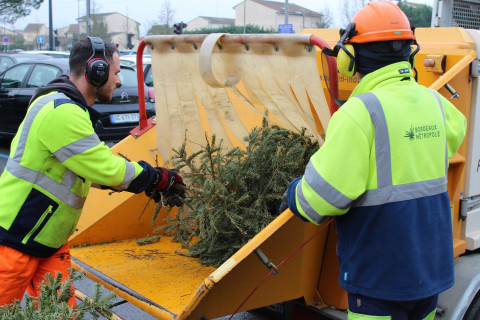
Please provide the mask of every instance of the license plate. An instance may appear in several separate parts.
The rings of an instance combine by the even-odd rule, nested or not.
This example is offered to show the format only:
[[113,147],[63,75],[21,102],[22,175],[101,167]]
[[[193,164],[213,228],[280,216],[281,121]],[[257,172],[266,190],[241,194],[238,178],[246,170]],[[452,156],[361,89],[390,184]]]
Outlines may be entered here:
[[139,120],[139,113],[129,113],[125,114],[111,114],[110,117],[111,123],[115,124],[122,123],[129,123],[138,122]]

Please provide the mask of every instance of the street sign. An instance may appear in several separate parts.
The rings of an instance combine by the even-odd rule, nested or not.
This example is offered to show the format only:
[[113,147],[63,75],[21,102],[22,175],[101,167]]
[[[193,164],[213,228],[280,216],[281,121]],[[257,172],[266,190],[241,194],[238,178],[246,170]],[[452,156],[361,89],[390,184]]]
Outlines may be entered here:
[[37,43],[39,44],[43,44],[44,42],[44,36],[42,35],[38,36],[37,37]]
[[279,27],[279,33],[293,33],[293,25],[291,24],[280,24]]
[[9,45],[9,41],[8,37],[4,37],[3,40],[3,44],[4,46],[8,46]]

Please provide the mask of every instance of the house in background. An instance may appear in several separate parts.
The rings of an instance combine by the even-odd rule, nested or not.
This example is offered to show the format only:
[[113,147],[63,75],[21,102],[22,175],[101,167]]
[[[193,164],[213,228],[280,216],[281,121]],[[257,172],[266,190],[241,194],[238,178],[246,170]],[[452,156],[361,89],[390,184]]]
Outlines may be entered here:
[[[93,35],[104,37],[108,36],[110,42],[117,44],[119,49],[126,49],[128,44],[129,34],[132,45],[136,46],[141,42],[140,33],[140,23],[117,12],[110,13],[91,14],[91,30]],[[49,29],[45,23],[38,23],[36,24],[28,24],[24,30],[10,30],[4,27],[0,28],[0,32],[5,40],[7,36],[9,40],[9,46],[4,46],[4,50],[10,50],[20,48],[27,50],[38,49],[49,49]],[[54,50],[66,51],[71,49],[74,43],[86,35],[87,29],[87,22],[86,15],[77,19],[79,23],[68,25],[70,26],[55,29],[53,36],[57,41]],[[37,36],[43,36],[43,44],[40,46],[37,41]],[[97,27],[100,34],[95,34],[95,28]]]
[[[0,33],[2,41],[0,44],[1,51],[9,51],[9,47],[10,47],[14,48],[16,43],[17,43],[17,40],[23,38],[22,31],[9,29],[4,26],[0,28]],[[4,40],[9,40],[7,41]]]
[[213,29],[222,27],[235,25],[235,19],[231,18],[208,17],[204,16],[200,16],[192,20],[187,23],[187,28],[184,29],[187,31],[191,31],[200,29],[205,28],[209,28]]
[[[216,28],[233,25],[240,26],[246,24],[254,25],[268,29],[278,30],[279,26],[285,23],[285,2],[281,2],[261,0],[245,0],[233,7],[235,11],[235,19],[214,17],[200,16],[188,22],[185,31],[190,31],[205,28]],[[108,36],[111,42],[117,44],[119,49],[127,49],[129,38],[133,47],[137,47],[141,40],[140,33],[140,23],[118,12],[109,12],[111,13],[90,14],[92,34],[102,37]],[[46,24],[28,24],[24,31],[3,29],[3,38],[8,37],[10,44],[3,47],[9,50],[16,47],[28,50],[40,48],[37,42],[37,36],[43,36],[44,41],[42,48],[49,49],[49,30]],[[323,18],[322,14],[289,2],[289,22],[293,27],[293,32],[299,32],[305,28],[316,28]],[[85,37],[87,30],[87,16],[77,18],[78,23],[61,28],[55,30],[54,38],[58,40],[59,46],[53,46],[57,50],[70,50],[75,42],[81,37]],[[98,28],[98,34],[94,28]]]
[[[128,40],[128,34],[133,34],[131,41],[133,46],[137,46],[140,42],[140,23],[124,15],[117,12],[111,12],[113,13],[92,14],[90,15],[91,19],[91,27],[95,23],[103,23],[106,27],[106,31],[111,38],[111,42],[117,44],[120,49],[124,49],[127,48]],[[79,29],[81,34],[86,34],[87,28],[87,20],[86,15],[82,17],[78,18]]]
[[49,31],[48,27],[44,24],[28,24],[26,28],[24,29],[23,33],[23,37],[25,41],[25,43],[37,43],[37,36],[43,36],[46,44],[48,41]]
[[[235,25],[240,26],[252,24],[267,29],[273,29],[278,30],[278,26],[285,23],[285,2],[280,2],[260,0],[246,0],[233,7],[235,11]],[[288,23],[292,24],[293,32],[299,32],[303,29],[308,28],[317,28],[323,17],[321,13],[316,12],[297,5],[293,3],[289,3],[288,12]]]

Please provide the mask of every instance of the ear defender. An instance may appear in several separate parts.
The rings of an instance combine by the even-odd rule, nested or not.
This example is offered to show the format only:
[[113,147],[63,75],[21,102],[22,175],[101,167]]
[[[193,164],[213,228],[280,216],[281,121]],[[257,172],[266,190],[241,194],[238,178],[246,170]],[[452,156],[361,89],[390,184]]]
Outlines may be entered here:
[[106,61],[105,52],[105,47],[104,43],[102,39],[97,37],[88,37],[92,46],[93,55],[88,59],[85,71],[85,76],[89,83],[96,87],[102,86],[108,81],[109,75],[109,65]]
[[355,52],[354,47],[350,44],[348,44],[343,46],[338,52],[337,59],[337,67],[340,74],[347,77],[352,77],[356,74],[355,57]]
[[409,58],[409,62],[412,68],[415,68],[416,56],[417,52],[418,53],[420,49],[420,47],[419,45],[415,40],[413,44],[416,45],[416,48],[412,47],[411,50],[411,52]]

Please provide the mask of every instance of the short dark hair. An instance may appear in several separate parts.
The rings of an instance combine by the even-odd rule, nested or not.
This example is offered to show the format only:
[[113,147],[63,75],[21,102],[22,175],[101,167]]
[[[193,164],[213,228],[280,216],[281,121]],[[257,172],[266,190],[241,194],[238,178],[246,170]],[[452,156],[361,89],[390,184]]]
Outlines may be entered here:
[[[70,54],[69,61],[70,72],[78,77],[82,75],[85,71],[87,63],[89,59],[93,53],[92,44],[88,38],[83,38],[76,43],[73,47]],[[105,57],[107,62],[111,62],[113,58],[113,54],[116,52],[119,53],[119,49],[109,42],[105,42]]]

